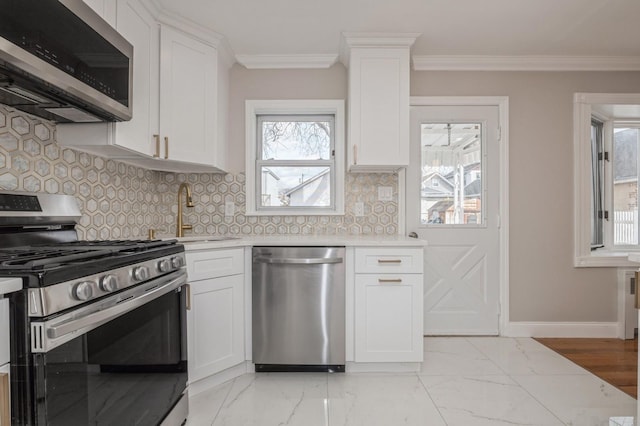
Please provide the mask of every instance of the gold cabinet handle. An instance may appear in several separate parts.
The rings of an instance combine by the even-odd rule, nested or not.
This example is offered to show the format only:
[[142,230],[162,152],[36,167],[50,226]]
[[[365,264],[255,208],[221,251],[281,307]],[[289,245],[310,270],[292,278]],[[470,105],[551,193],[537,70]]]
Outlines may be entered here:
[[169,138],[165,136],[164,138],[165,144],[165,154],[164,158],[167,159],[169,159]]
[[1,373],[0,376],[0,426],[11,426],[10,411],[10,404],[9,381],[9,375],[6,373]]
[[356,165],[357,165],[357,145],[354,145],[353,148],[353,164]]
[[378,279],[378,282],[381,283],[401,283],[402,281],[402,279]]
[[191,310],[191,285],[189,284],[185,284],[186,298],[186,310]]
[[402,263],[402,260],[398,259],[378,259],[378,263],[381,264],[398,264]]
[[155,158],[159,158],[160,154],[160,135],[158,134],[154,134],[153,136],[155,140],[155,154],[152,156]]

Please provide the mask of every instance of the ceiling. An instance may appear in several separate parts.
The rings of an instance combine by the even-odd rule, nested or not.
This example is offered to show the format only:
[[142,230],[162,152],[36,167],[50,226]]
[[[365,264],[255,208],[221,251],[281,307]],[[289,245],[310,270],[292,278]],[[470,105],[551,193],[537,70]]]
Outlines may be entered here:
[[397,33],[412,32],[421,33],[412,49],[412,55],[556,56],[611,56],[640,57],[640,1],[636,0],[323,0],[319,1],[301,0],[154,0],[164,10],[179,15],[225,36],[236,55],[307,55],[338,54],[342,32],[382,32]]

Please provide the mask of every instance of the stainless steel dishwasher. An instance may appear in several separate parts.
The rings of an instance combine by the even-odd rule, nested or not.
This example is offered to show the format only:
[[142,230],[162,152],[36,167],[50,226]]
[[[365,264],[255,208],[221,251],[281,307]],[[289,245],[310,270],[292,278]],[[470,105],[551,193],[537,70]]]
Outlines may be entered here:
[[345,284],[344,247],[253,247],[252,310],[253,360],[257,372],[268,371],[320,371],[343,372],[345,361]]

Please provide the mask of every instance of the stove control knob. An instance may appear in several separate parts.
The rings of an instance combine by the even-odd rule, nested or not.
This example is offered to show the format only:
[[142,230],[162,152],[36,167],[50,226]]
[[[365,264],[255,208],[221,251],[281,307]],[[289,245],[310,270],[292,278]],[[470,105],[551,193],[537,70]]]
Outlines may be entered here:
[[168,260],[170,259],[163,259],[157,263],[157,267],[158,271],[163,273],[168,272],[170,271],[172,266],[170,261]]
[[75,299],[81,301],[86,301],[92,298],[93,294],[93,287],[92,287],[94,283],[90,281],[84,281],[86,282],[81,282],[76,285],[73,289],[72,294]]
[[137,281],[143,281],[148,279],[149,277],[149,271],[148,267],[145,266],[135,267],[132,274],[134,279]]
[[171,258],[171,263],[174,268],[177,269],[182,267],[183,265],[184,267],[184,261],[182,257],[178,256]]
[[112,292],[118,289],[118,280],[116,276],[114,275],[104,275],[100,280],[100,287],[103,291],[108,292]]

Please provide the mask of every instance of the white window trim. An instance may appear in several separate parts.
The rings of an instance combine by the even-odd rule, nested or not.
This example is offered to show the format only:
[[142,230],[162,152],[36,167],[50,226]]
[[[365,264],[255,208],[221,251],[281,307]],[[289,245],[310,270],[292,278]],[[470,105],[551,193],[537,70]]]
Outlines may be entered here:
[[[628,260],[628,255],[630,251],[626,248],[622,250],[615,250],[603,248],[594,251],[590,250],[591,238],[591,209],[590,205],[591,195],[591,129],[592,105],[603,104],[621,104],[640,105],[640,94],[582,93],[574,93],[574,100],[574,231],[574,267],[638,267],[637,263]],[[611,233],[605,231],[605,246],[607,246]],[[610,200],[605,199],[605,205],[610,205]],[[607,144],[606,135],[606,123],[605,126],[605,145]]]
[[[305,216],[320,215],[344,215],[345,160],[344,156],[345,136],[345,111],[344,100],[245,100],[245,139],[246,157],[245,172],[246,178],[245,182],[246,188],[246,216],[301,215]],[[256,140],[257,130],[257,115],[292,114],[330,114],[335,116],[334,130],[335,162],[335,209],[325,209],[289,208],[277,210],[262,211],[257,209],[256,202],[255,182],[257,146]]]

